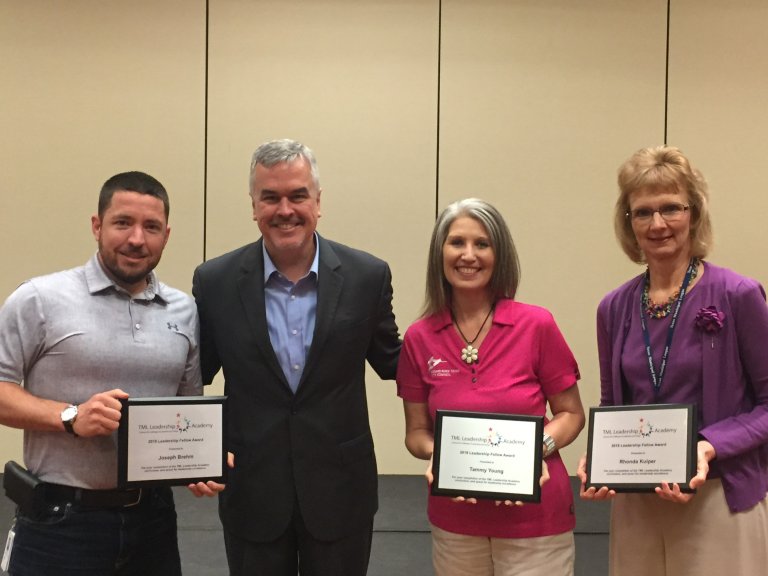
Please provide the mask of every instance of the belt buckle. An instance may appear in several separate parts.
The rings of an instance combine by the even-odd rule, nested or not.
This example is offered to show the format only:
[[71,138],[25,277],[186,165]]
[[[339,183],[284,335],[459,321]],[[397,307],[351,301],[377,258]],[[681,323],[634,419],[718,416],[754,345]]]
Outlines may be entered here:
[[143,490],[142,488],[138,488],[137,492],[137,496],[135,501],[123,505],[123,508],[129,508],[135,506],[139,504],[143,496]]

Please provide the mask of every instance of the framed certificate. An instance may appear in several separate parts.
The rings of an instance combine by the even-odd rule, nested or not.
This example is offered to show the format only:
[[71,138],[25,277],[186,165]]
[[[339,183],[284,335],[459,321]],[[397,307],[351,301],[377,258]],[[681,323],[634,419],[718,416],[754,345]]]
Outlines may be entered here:
[[434,441],[432,494],[442,496],[460,496],[486,499],[540,502],[540,479],[542,468],[543,417],[473,412],[437,410],[436,415]]
[[683,492],[692,492],[688,484],[696,472],[697,440],[696,409],[692,404],[659,404],[590,408],[587,455],[587,487],[607,487],[618,492],[651,492],[663,482],[677,483]]
[[213,396],[195,396],[191,397],[134,398],[122,400],[122,413],[118,431],[118,484],[119,488],[166,485],[186,485],[194,482],[212,480],[225,483],[227,469],[225,397]]

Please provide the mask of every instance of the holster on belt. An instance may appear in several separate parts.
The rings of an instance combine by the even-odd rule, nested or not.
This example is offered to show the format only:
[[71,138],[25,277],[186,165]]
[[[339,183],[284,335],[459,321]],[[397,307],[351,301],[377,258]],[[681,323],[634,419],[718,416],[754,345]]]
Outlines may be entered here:
[[28,514],[34,514],[43,509],[45,505],[45,483],[15,461],[9,461],[5,464],[3,478],[3,486],[5,490],[6,496],[18,505],[21,511]]

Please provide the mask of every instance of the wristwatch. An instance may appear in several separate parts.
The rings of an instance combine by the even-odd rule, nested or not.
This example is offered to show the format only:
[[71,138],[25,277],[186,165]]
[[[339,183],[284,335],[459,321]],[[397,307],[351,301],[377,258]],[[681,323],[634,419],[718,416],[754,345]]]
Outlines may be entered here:
[[77,418],[78,412],[78,406],[71,404],[61,412],[61,416],[62,422],[66,431],[74,436],[78,436],[75,432],[73,426]]
[[556,451],[556,445],[554,439],[548,434],[544,432],[543,439],[543,444],[544,448],[543,453],[543,457],[545,458],[549,456]]

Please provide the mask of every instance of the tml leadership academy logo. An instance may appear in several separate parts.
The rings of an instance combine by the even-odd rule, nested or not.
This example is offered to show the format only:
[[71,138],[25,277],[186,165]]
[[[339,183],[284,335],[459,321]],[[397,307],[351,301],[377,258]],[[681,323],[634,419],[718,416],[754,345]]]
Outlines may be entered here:
[[490,426],[487,438],[487,443],[492,446],[497,446],[501,444],[504,440],[501,434],[497,432]]
[[650,421],[646,421],[642,416],[639,420],[639,426],[638,431],[641,436],[646,437],[650,436],[654,430],[653,425]]
[[179,432],[183,432],[187,431],[190,427],[191,421],[180,413],[177,413],[176,418],[176,428]]

